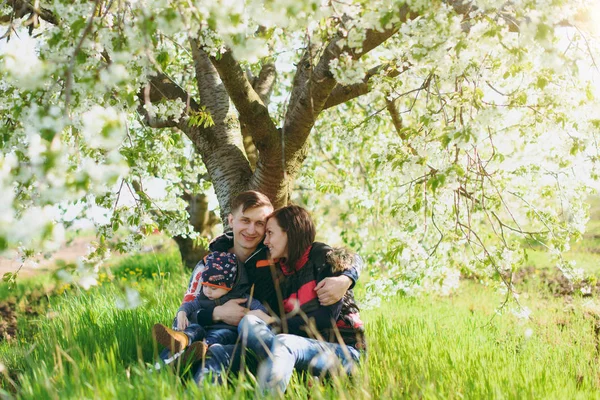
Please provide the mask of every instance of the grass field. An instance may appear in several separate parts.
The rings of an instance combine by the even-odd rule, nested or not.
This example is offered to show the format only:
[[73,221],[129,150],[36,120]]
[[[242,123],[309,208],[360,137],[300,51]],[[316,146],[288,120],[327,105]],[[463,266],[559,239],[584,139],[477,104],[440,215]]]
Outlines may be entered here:
[[[500,316],[496,312],[504,296],[492,286],[466,279],[457,293],[447,297],[425,296],[414,298],[399,296],[386,300],[379,309],[363,312],[369,339],[369,353],[354,380],[338,380],[309,388],[296,376],[288,390],[289,398],[348,398],[471,398],[531,399],[600,398],[600,303],[595,295],[585,297],[578,291],[557,297],[544,279],[533,273],[520,291],[520,302],[533,311],[529,320],[517,319],[506,306]],[[198,387],[180,371],[165,370],[151,373],[147,370],[158,353],[149,332],[155,322],[170,323],[188,279],[174,248],[158,254],[147,254],[121,259],[112,269],[112,275],[102,275],[102,284],[87,291],[64,286],[56,287],[47,295],[54,280],[45,276],[22,282],[13,290],[0,285],[0,299],[13,305],[19,330],[13,339],[0,341],[0,397],[27,399],[137,398],[255,398],[253,377],[245,375],[221,387],[208,386]],[[582,243],[577,244],[571,254],[588,273],[598,277],[597,225]],[[126,296],[125,286],[134,286],[141,294],[143,305],[131,310],[118,309],[114,304]],[[545,268],[543,254],[534,252],[529,259],[529,267],[552,274],[554,270]]]

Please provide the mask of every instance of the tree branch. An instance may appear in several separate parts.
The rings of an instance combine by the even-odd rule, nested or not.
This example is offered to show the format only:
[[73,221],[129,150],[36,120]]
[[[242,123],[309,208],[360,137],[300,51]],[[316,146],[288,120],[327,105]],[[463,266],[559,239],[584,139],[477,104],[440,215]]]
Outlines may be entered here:
[[277,76],[277,72],[274,63],[267,63],[263,65],[258,77],[254,77],[252,81],[252,86],[255,91],[265,105],[265,106],[269,104],[270,100],[270,96],[273,88],[275,84]]
[[270,141],[274,138],[277,133],[277,128],[271,119],[267,108],[257,93],[253,88],[239,64],[233,57],[231,51],[227,51],[219,58],[211,57],[211,61],[218,72],[221,79],[229,95],[239,114],[240,123],[248,127],[251,133],[253,140],[259,151],[266,147]]
[[[248,80],[252,83],[253,88],[260,98],[263,103],[267,106],[270,100],[270,96],[276,80],[277,72],[273,63],[266,63],[263,66],[258,76],[253,76],[248,70],[247,73]],[[241,122],[241,131],[243,138],[244,148],[252,170],[255,171],[258,160],[258,149],[257,149],[252,136],[252,132],[249,126]]]
[[389,78],[397,77],[409,68],[408,66],[404,66],[401,70],[395,69],[391,69],[389,65],[383,65],[383,64],[370,69],[365,76],[362,82],[353,85],[343,86],[345,85],[336,84],[325,104],[323,109],[327,109],[348,101],[368,93],[370,91],[369,84],[369,79],[383,71],[387,71],[386,76]]
[[73,72],[77,56],[86,38],[92,31],[94,18],[96,14],[100,7],[100,0],[95,0],[91,15],[89,17],[83,33],[82,34],[71,56],[65,78],[65,115],[68,116],[69,107],[71,98],[71,93],[73,81]]
[[210,127],[191,127],[186,133],[193,142],[205,165],[221,207],[221,218],[224,222],[230,210],[229,206],[232,198],[241,192],[247,190],[252,171],[245,155],[243,145],[239,131],[239,120],[233,108],[225,86],[209,56],[202,48],[199,42],[193,38],[189,39],[192,53],[201,106],[211,114],[214,124]]
[[396,100],[386,100],[387,105],[387,109],[392,119],[393,124],[399,137],[404,141],[406,140],[406,135],[402,133],[403,123],[402,119],[398,111],[396,104]]
[[[137,95],[140,100],[140,104],[138,108],[138,112],[145,117],[146,123],[151,127],[155,128],[178,127],[185,132],[187,125],[187,118],[180,118],[179,122],[172,119],[166,120],[160,120],[149,114],[146,106],[166,100],[170,100],[181,99],[186,105],[186,115],[191,111],[198,111],[199,107],[195,100],[182,88],[167,76],[163,73],[159,73],[151,77],[148,83]],[[185,124],[182,120],[186,120]]]
[[[276,206],[286,204],[289,188],[301,165],[306,155],[305,144],[318,116],[323,110],[326,102],[336,85],[336,81],[330,71],[330,63],[345,51],[353,57],[358,58],[375,48],[390,37],[399,29],[398,25],[383,32],[373,31],[368,31],[361,49],[353,49],[346,47],[340,48],[339,42],[343,39],[339,34],[326,44],[316,65],[313,61],[316,57],[318,48],[309,38],[306,50],[298,64],[282,130],[277,135],[269,147],[260,148],[259,159],[256,169],[250,182],[250,188],[260,190],[269,196]],[[408,18],[408,10],[407,6],[402,6],[399,11],[401,20]]]
[[12,7],[14,11],[14,18],[21,18],[29,14],[33,14],[46,21],[54,25],[58,25],[59,21],[57,17],[49,10],[42,7],[36,7],[31,1],[23,0],[8,0],[8,5]]
[[[329,69],[330,63],[335,59],[339,58],[342,53],[347,53],[354,59],[358,59],[387,40],[399,30],[399,23],[384,31],[368,30],[361,47],[356,49],[345,46],[340,49],[339,42],[343,39],[339,36],[333,38],[326,47],[318,63],[312,71],[309,82],[305,85],[294,85],[289,107],[284,126],[286,138],[286,152],[295,153],[303,147],[317,117],[325,107],[326,102],[332,93],[336,83]],[[409,18],[414,16],[406,4],[403,4],[398,11],[399,22],[405,22]],[[306,62],[311,60],[310,54],[306,54],[298,67],[297,75],[302,73],[301,68],[307,68]],[[367,83],[363,82],[361,87],[354,88],[357,94],[365,90]],[[337,100],[341,101],[342,97],[337,97],[332,100],[332,105]],[[310,53],[313,49],[309,48],[306,52]]]

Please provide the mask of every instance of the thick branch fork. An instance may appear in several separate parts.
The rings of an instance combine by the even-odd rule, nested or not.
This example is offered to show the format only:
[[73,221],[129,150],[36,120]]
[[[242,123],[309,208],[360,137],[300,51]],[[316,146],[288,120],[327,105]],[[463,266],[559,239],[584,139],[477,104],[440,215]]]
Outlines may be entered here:
[[211,57],[211,61],[215,67],[229,95],[239,114],[239,119],[242,124],[247,126],[255,144],[260,151],[268,141],[277,135],[277,129],[270,116],[266,106],[247,78],[243,70],[230,51],[227,51],[218,58]]

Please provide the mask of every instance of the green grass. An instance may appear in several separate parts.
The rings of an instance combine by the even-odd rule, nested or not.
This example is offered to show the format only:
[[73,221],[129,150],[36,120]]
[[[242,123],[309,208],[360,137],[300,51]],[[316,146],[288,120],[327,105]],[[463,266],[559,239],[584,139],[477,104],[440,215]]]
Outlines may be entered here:
[[[488,301],[493,295],[470,282],[457,297],[446,299],[432,298],[410,299],[396,299],[396,307],[389,305],[385,308],[369,315],[369,330],[372,336],[372,355],[368,367],[374,397],[477,398],[585,398],[598,397],[598,372],[594,320],[581,313],[572,314],[562,311],[558,301],[551,301],[540,307],[534,307],[534,321],[523,325],[510,315],[493,317],[496,303]],[[532,335],[527,338],[526,329],[532,329]]]
[[155,278],[167,274],[182,274],[182,268],[180,260],[180,254],[176,248],[169,248],[166,252],[158,253],[138,254],[116,260],[111,266],[111,271],[114,276],[120,279],[121,278],[131,279],[132,276],[143,279]]
[[[526,266],[535,267],[531,278],[518,286],[521,304],[533,310],[531,320],[523,321],[511,314],[511,304],[496,312],[505,297],[493,287],[465,279],[458,292],[449,297],[425,296],[414,298],[398,296],[385,300],[380,308],[362,312],[368,335],[369,349],[357,375],[351,380],[344,379],[309,387],[296,375],[288,389],[289,398],[336,399],[390,398],[461,399],[497,398],[502,399],[580,399],[600,398],[600,302],[594,297],[569,296],[555,297],[545,281],[536,278],[536,271],[556,271],[547,254],[531,249]],[[155,322],[170,323],[189,278],[189,271],[183,270],[177,251],[168,246],[165,251],[117,259],[101,277],[102,284],[87,291],[69,287],[58,287],[49,298],[47,311],[34,317],[25,315],[25,298],[35,291],[46,291],[57,284],[51,277],[45,276],[20,281],[12,291],[0,283],[0,299],[17,298],[19,335],[16,340],[0,342],[0,361],[6,368],[0,375],[0,397],[31,399],[123,398],[128,399],[165,398],[256,398],[253,376],[243,375],[222,386],[196,385],[188,374],[170,370],[149,373],[149,367],[156,359],[158,351],[149,331]],[[592,275],[600,276],[600,238],[600,213],[595,213],[590,233],[565,256]],[[122,310],[115,307],[128,285],[140,291],[144,305],[132,310]],[[365,293],[359,285],[357,293]]]
[[23,279],[22,278],[18,278],[14,287],[9,287],[9,285],[3,282],[0,283],[0,301],[10,298],[22,298],[24,297],[33,290],[47,291],[53,285],[54,281],[51,275],[47,274],[43,274]]
[[[600,376],[595,328],[599,315],[582,297],[568,300],[540,295],[521,296],[522,302],[533,310],[533,320],[524,324],[508,313],[493,317],[502,297],[494,289],[466,281],[459,292],[448,298],[428,296],[418,298],[396,297],[386,301],[380,309],[364,312],[370,344],[368,356],[355,380],[308,388],[296,378],[289,389],[290,397],[298,398],[502,398],[600,398]],[[176,259],[151,255],[121,261],[115,268],[126,270],[128,265],[143,269],[144,274],[132,276],[145,301],[144,305],[134,310],[118,310],[115,301],[124,294],[119,284],[107,283],[87,291],[72,289],[51,298],[48,316],[23,321],[20,338],[16,341],[0,343],[0,358],[15,386],[5,377],[2,383],[2,395],[24,399],[67,398],[188,398],[251,398],[255,396],[252,378],[247,376],[223,387],[197,387],[187,376],[171,371],[148,373],[148,364],[155,359],[157,350],[151,339],[150,328],[156,322],[170,323],[188,277]],[[163,276],[152,275],[153,271],[169,271]],[[525,335],[527,329],[533,330],[530,338]]]

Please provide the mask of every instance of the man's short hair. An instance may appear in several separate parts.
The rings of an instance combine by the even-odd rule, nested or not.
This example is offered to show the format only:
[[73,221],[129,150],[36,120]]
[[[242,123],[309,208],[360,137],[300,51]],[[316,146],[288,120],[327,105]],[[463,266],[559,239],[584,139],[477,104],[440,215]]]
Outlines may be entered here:
[[252,190],[243,192],[236,196],[232,201],[230,205],[232,213],[241,207],[242,212],[244,212],[248,209],[267,206],[273,208],[272,204],[267,196],[257,191]]

